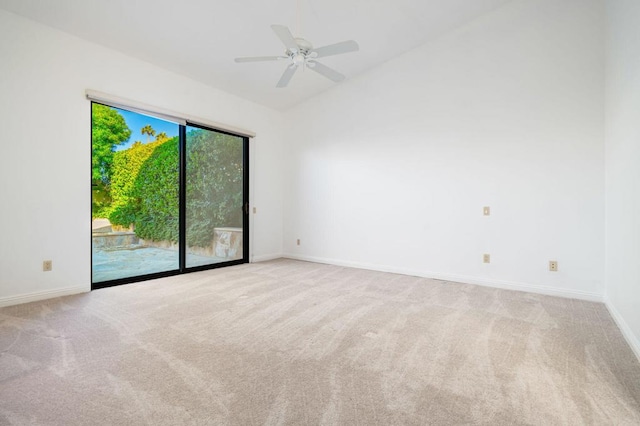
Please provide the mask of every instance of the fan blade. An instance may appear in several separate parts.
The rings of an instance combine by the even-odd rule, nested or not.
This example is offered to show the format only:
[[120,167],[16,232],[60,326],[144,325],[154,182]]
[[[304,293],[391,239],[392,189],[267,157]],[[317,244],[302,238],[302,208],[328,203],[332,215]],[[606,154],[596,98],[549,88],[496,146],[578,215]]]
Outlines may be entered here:
[[280,25],[271,25],[272,29],[278,37],[288,49],[297,52],[299,48],[293,36],[290,31],[286,26]]
[[284,56],[264,56],[262,57],[245,57],[235,58],[235,62],[237,63],[252,62],[273,61],[288,58]]
[[283,88],[287,86],[295,73],[297,69],[297,65],[289,65],[285,70],[281,77],[276,86],[278,88]]
[[314,49],[311,51],[316,53],[315,57],[318,58],[358,51],[359,47],[358,43],[352,40],[348,40],[350,41],[346,41]]
[[312,70],[337,83],[338,83],[344,80],[345,76],[334,70],[318,62],[314,61],[310,63],[313,65],[308,68]]

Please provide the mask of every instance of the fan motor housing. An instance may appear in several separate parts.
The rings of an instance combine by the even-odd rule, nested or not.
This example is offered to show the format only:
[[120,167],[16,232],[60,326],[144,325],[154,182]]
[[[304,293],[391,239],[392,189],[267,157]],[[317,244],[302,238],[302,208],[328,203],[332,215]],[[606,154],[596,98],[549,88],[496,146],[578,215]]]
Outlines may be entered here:
[[[309,42],[306,40],[302,38],[295,38],[296,44],[298,45],[299,49],[299,53],[304,54],[302,55],[307,56],[309,52],[313,49],[313,45]],[[287,52],[287,53],[290,57],[293,52],[289,51],[288,51]]]

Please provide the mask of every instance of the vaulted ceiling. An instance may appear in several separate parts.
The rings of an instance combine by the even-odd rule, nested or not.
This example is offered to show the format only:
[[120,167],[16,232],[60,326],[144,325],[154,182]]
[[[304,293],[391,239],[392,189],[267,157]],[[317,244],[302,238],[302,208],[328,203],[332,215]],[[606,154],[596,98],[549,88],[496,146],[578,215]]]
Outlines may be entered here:
[[284,46],[270,29],[271,24],[287,25],[296,36],[302,36],[316,47],[352,39],[360,44],[360,52],[324,58],[322,62],[351,78],[502,5],[509,0],[236,0],[0,0],[1,8],[85,39],[111,48],[271,108],[283,110],[337,85],[314,72],[297,72],[287,89],[277,89],[275,85],[287,65],[281,62],[235,63],[234,58],[240,56],[267,56],[284,54]]

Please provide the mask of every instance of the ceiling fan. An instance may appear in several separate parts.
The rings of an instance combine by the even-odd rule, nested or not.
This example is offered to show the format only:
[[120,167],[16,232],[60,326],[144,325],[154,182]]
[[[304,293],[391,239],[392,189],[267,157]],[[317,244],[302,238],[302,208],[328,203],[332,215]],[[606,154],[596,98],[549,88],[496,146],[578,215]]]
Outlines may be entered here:
[[281,25],[272,25],[271,28],[286,47],[285,56],[244,57],[234,58],[236,63],[272,61],[286,60],[288,65],[275,87],[282,88],[286,87],[297,70],[300,66],[308,68],[335,82],[340,82],[345,79],[344,75],[316,61],[319,58],[352,52],[360,50],[357,42],[350,40],[317,48],[313,48],[312,44],[303,38],[294,38],[288,27]]

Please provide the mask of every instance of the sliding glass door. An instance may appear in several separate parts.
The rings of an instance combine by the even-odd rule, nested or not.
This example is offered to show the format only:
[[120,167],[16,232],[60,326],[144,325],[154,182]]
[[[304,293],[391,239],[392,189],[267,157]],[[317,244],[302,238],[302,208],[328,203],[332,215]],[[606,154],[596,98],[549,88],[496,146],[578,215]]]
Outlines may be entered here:
[[186,268],[240,260],[244,257],[243,245],[244,193],[244,138],[208,129],[188,125],[186,132],[186,201],[185,205],[186,229]]
[[134,112],[92,102],[92,289],[197,270],[248,262],[248,249],[245,241],[248,234],[248,138],[193,125],[178,124]]

